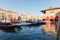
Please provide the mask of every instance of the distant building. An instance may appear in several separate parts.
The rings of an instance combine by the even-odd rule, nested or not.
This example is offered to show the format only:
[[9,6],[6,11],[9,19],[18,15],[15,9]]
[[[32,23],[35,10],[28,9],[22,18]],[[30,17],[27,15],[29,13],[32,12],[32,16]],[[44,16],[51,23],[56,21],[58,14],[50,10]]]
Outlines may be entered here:
[[52,8],[50,6],[50,8],[43,10],[40,11],[45,14],[42,18],[42,20],[47,18],[48,16],[50,20],[53,20],[57,14],[57,13],[60,14],[60,7]]
[[20,14],[21,20],[22,21],[27,21],[31,19],[32,19],[32,15],[28,13],[26,14]]
[[8,10],[0,9],[0,22],[2,22],[6,20],[8,22],[12,21],[10,20],[13,19],[11,20],[15,19],[17,22],[19,14],[15,12]]
[[40,16],[36,16],[29,13],[25,14],[20,14],[21,20],[19,21],[31,21],[40,20]]

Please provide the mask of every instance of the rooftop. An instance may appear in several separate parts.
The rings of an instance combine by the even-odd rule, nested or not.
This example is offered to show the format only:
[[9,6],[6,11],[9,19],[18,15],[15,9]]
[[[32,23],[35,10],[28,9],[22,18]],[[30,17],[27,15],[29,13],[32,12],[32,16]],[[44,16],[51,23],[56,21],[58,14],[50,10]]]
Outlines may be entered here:
[[45,13],[45,11],[53,10],[58,9],[60,9],[60,7],[54,7],[56,8],[50,7],[47,9],[39,11]]
[[5,10],[1,8],[0,9],[0,10],[9,12],[13,13],[17,13],[9,10]]

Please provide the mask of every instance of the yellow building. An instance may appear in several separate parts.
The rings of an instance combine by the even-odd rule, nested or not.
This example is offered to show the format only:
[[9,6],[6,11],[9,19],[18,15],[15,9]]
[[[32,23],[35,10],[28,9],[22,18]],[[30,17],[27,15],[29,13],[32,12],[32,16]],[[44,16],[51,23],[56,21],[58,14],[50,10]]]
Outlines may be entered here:
[[[45,10],[40,11],[43,12],[45,14],[43,18],[41,19],[46,19],[45,22],[46,20],[46,24],[42,29],[46,32],[51,33],[49,32],[53,33],[57,33],[56,32],[57,27],[56,27],[58,23],[59,22],[55,22],[55,24],[51,24],[50,20],[56,20],[57,19],[57,21],[60,16],[60,7],[57,7],[53,8],[49,8]],[[58,18],[56,18],[56,17],[57,17]]]
[[22,21],[27,21],[31,19],[32,19],[32,15],[28,13],[26,14],[20,14],[21,20]]
[[54,19],[58,12],[60,15],[60,7],[56,7],[54,8],[50,7],[50,8],[43,10],[40,11],[43,13],[44,13],[44,17],[41,18],[44,19],[47,17],[51,18],[49,19]]
[[29,13],[25,14],[20,14],[21,20],[19,21],[29,21],[30,20],[31,21],[40,20],[40,16],[35,16]]
[[12,17],[12,19],[14,19],[18,20],[19,14],[15,12],[8,10],[0,9],[0,22],[1,22],[5,21],[5,18],[7,22],[10,22]]

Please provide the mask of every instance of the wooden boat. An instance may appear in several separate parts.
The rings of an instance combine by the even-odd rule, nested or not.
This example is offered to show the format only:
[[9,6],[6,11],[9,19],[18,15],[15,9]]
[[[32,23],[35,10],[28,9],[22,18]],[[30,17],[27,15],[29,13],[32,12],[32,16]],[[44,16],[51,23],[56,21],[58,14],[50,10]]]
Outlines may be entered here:
[[46,22],[39,20],[37,21],[27,21],[25,22],[30,23],[32,23],[27,25],[31,26],[37,26],[45,24]]
[[0,28],[14,28],[15,26],[16,25],[12,25],[12,23],[0,23]]
[[25,26],[38,26],[46,23],[42,22],[34,22]]
[[30,22],[26,23],[28,22],[23,22],[19,23],[12,23],[16,26],[38,26],[44,24],[46,23],[44,22],[36,22],[30,23],[32,22],[28,23]]

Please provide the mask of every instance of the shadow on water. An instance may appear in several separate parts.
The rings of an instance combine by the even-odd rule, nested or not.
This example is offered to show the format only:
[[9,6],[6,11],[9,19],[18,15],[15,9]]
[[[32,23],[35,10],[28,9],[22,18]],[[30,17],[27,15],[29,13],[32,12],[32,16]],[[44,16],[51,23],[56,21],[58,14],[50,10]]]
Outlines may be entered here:
[[5,31],[3,32],[11,33],[9,32],[13,33],[16,33],[16,30],[15,29],[17,29],[17,31],[21,31],[19,30],[23,29],[19,26],[15,27],[17,28],[13,28],[8,27],[4,28],[0,28],[0,30]]

